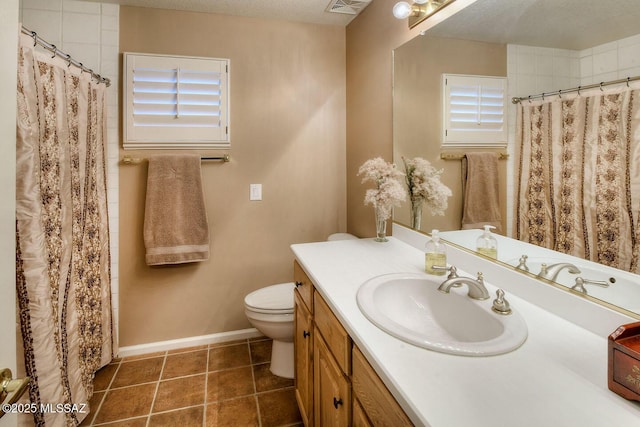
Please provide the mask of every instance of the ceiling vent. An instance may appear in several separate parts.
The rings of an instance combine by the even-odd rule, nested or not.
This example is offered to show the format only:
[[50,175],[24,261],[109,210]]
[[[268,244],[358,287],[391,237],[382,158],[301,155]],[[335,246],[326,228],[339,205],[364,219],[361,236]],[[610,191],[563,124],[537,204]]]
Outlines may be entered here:
[[355,15],[359,14],[360,12],[370,4],[372,0],[331,0],[329,4],[326,9],[327,12],[333,13],[337,13]]

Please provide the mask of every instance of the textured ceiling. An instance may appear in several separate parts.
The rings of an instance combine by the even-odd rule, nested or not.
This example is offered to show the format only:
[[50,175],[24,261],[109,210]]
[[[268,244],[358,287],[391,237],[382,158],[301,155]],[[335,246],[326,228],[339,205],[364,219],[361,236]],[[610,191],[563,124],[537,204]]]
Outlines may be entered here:
[[479,0],[466,8],[429,30],[427,34],[435,36],[500,43],[509,43],[534,46],[581,50],[640,33],[640,0]]
[[[326,10],[332,0],[88,0],[132,6],[181,10],[265,18],[320,24],[346,26],[356,15],[343,13],[327,12]],[[353,4],[356,8],[366,6],[370,0],[339,0],[344,4]],[[341,9],[350,9],[346,7]]]

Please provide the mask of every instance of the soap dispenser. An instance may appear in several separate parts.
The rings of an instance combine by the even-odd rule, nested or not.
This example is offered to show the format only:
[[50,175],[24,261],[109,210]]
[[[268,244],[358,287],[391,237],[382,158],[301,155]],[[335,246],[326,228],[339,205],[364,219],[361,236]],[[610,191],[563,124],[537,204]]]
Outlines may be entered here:
[[[425,261],[425,272],[434,275],[444,275],[446,272],[446,248],[444,243],[440,242],[439,230],[434,229],[431,233],[431,240],[427,242],[426,246]],[[434,267],[444,267],[441,269],[434,269]]]
[[483,234],[477,239],[476,250],[481,254],[494,259],[497,259],[497,241],[490,231],[496,227],[489,225],[485,225]]

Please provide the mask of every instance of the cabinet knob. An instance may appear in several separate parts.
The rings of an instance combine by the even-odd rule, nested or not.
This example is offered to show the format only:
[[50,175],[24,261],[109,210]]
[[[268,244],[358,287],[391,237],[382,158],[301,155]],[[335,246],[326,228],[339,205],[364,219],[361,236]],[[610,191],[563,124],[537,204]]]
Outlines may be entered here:
[[310,332],[306,331],[303,331],[303,338],[306,338],[310,336]]
[[299,281],[296,281],[295,284],[296,288],[303,285],[303,283]]
[[333,404],[336,409],[338,409],[339,406],[343,404],[342,398],[338,399],[335,396],[333,399]]

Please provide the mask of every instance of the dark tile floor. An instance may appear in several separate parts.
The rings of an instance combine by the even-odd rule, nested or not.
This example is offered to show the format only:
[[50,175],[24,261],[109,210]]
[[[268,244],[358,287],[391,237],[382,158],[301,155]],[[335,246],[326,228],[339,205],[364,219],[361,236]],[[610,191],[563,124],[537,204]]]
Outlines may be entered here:
[[124,358],[113,362],[97,372],[94,382],[94,395],[90,402],[91,411],[81,425],[86,426],[133,427],[250,426],[265,427],[288,426],[303,426],[295,399],[294,381],[272,375],[269,369],[271,350],[271,339],[258,338]]

